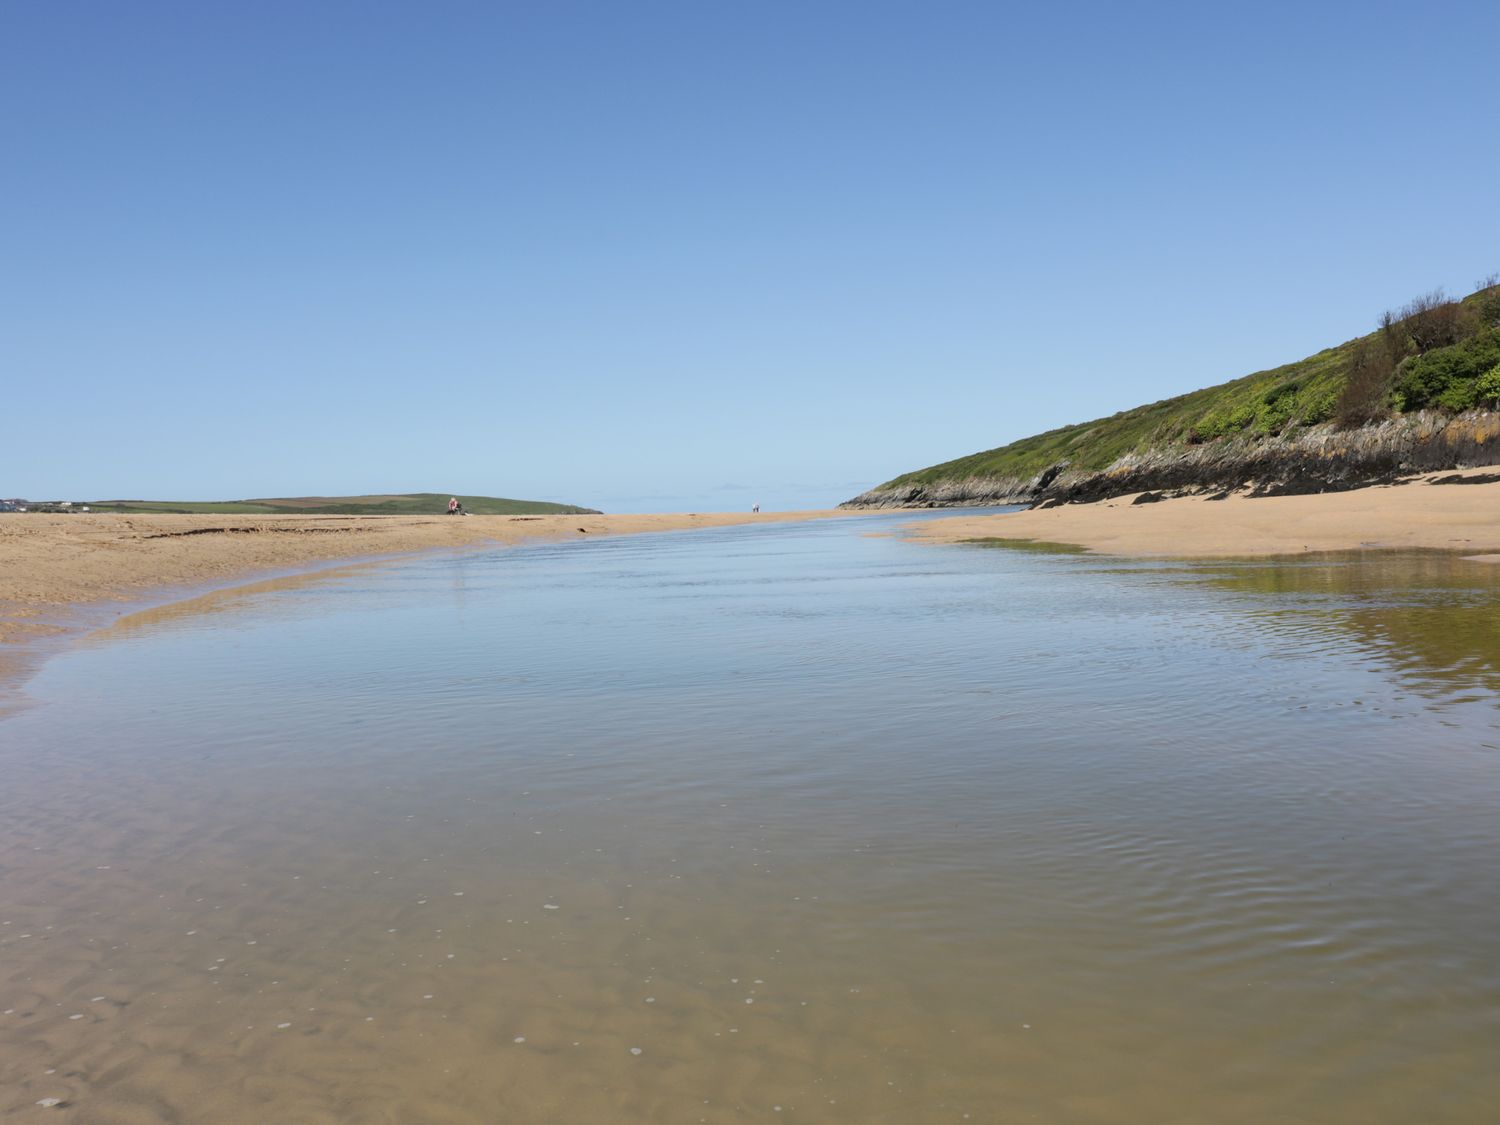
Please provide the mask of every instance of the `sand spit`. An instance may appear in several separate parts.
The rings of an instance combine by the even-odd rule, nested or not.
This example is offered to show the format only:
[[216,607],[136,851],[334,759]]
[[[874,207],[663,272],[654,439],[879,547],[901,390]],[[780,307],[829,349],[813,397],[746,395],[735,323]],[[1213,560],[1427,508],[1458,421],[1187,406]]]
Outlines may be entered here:
[[1471,552],[1476,561],[1500,561],[1500,492],[1500,482],[1438,485],[1437,480],[1493,474],[1494,470],[1476,469],[1465,472],[1430,474],[1402,484],[1312,495],[1254,498],[1236,494],[1217,501],[1199,495],[1138,504],[1132,495],[1101,502],[1011,513],[957,516],[910,526],[906,533],[913,539],[948,543],[987,538],[1063,543],[1119,555],[1180,557],[1236,557],[1384,548],[1427,548]]
[[829,517],[848,513],[817,511],[789,513],[495,516],[348,516],[90,515],[0,514],[0,645],[0,675],[8,648],[13,658],[21,645],[97,623],[101,606],[124,601],[159,600],[204,589],[332,563],[427,550],[678,530]]

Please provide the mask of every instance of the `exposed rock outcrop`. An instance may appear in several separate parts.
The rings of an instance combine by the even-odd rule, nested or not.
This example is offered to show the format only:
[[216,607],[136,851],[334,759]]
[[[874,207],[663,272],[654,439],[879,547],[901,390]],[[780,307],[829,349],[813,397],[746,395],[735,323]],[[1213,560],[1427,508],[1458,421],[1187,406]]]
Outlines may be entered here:
[[1500,464],[1500,412],[1472,411],[1455,416],[1434,412],[1412,413],[1347,431],[1326,424],[1272,437],[1232,437],[1194,445],[1175,445],[1126,454],[1101,471],[1076,470],[1063,461],[1028,479],[975,477],[927,482],[897,482],[868,491],[840,505],[844,508],[943,507],[1090,502],[1130,493],[1247,490],[1257,497],[1347,490],[1425,472]]

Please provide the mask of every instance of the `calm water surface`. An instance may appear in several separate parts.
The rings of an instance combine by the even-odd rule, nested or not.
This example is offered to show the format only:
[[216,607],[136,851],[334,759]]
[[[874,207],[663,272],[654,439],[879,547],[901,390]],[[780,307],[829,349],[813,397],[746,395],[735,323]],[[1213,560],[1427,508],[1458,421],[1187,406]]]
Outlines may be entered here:
[[1500,571],[1439,554],[1185,565],[975,546],[940,548],[873,536],[908,516],[609,540],[423,560],[137,616],[56,658],[26,688],[35,703],[0,723],[0,1116],[94,1122],[1495,1122],[1500,1108]]

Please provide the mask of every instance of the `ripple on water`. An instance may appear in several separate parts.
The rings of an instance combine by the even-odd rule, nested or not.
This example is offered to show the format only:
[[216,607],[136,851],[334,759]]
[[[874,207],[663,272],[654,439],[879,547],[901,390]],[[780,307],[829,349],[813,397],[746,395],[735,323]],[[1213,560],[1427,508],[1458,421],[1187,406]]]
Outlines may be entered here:
[[431,560],[255,602],[209,621],[145,628],[57,661],[35,683],[41,706],[5,721],[0,814],[7,859],[0,871],[0,1088],[23,1088],[51,1068],[79,1113],[192,1116],[191,1106],[232,1104],[243,1119],[353,1119],[418,1106],[451,1120],[736,1120],[769,1110],[810,1121],[1055,1120],[1424,1120],[1438,1089],[1449,1121],[1487,1121],[1499,1092],[1485,1048],[1500,1041],[1495,799],[1493,648],[1465,619],[1490,606],[1491,585],[1460,597],[1448,572],[1355,574],[1340,570],[1172,566],[923,547],[812,525],[771,540],[742,534]]

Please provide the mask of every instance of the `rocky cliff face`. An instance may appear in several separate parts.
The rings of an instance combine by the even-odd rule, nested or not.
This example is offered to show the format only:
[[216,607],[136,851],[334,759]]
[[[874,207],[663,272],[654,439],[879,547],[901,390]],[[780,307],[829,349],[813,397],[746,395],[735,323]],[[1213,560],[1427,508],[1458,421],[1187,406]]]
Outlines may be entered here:
[[1190,492],[1246,490],[1258,496],[1347,490],[1422,472],[1500,463],[1500,412],[1472,411],[1456,416],[1424,411],[1341,432],[1329,425],[1301,429],[1291,435],[1260,438],[1227,438],[1196,445],[1177,445],[1125,455],[1102,471],[1076,471],[1063,461],[1032,477],[980,477],[894,485],[874,489],[839,505],[844,508],[939,507],[1086,502],[1137,492]]

